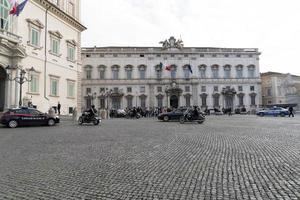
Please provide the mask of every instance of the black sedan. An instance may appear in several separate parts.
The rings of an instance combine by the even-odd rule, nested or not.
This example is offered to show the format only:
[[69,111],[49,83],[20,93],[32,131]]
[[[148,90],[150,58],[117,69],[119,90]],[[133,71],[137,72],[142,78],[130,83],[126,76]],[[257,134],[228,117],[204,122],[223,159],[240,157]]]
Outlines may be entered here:
[[58,116],[48,115],[50,114],[43,113],[35,109],[31,108],[21,107],[23,108],[18,108],[10,109],[2,115],[1,120],[0,118],[0,123],[7,126],[8,127],[12,128],[16,128],[18,126],[40,125],[44,125],[53,126],[57,123],[59,123],[60,120]]
[[179,121],[181,116],[183,116],[183,112],[184,113],[186,109],[184,108],[180,109],[179,109],[169,112],[167,112],[159,114],[157,118],[160,120],[162,120],[166,122],[172,120],[174,120]]

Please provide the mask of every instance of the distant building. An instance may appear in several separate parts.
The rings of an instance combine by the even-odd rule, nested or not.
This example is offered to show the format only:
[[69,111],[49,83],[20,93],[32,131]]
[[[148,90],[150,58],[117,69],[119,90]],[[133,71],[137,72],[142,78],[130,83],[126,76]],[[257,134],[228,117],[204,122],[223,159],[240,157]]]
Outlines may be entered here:
[[83,107],[88,107],[95,103],[97,108],[105,110],[107,109],[130,108],[135,106],[145,108],[164,107],[199,106],[203,109],[224,108],[239,108],[245,106],[247,110],[256,109],[261,103],[261,82],[259,68],[259,54],[258,49],[230,48],[183,47],[183,42],[172,37],[167,40],[160,42],[163,47],[98,47],[82,48],[83,67],[82,80],[82,95]]
[[[73,108],[82,106],[77,99],[81,97],[81,73],[81,32],[86,29],[80,22],[80,0],[28,0],[24,9],[18,17],[8,14],[12,8],[9,0],[0,0],[1,21],[0,26],[0,111],[6,108],[18,106],[19,99],[22,99],[25,106],[30,102],[41,111],[47,111],[50,106],[56,106],[59,101],[61,104],[61,114],[67,114],[72,112]],[[26,72],[25,76],[28,76],[30,67],[34,67],[37,72],[31,73],[29,77],[33,81],[24,83],[22,96],[19,95],[20,85],[13,81],[6,80],[8,73],[7,66],[15,68],[12,72],[12,78],[20,74],[20,70],[16,70],[16,66],[20,67]],[[24,0],[17,0],[18,4]]]
[[293,75],[289,74],[285,74],[276,72],[267,72],[261,74],[262,84],[262,95],[263,105],[266,106],[272,106],[276,105],[286,107],[292,105],[294,105],[297,110],[300,110],[300,76]]

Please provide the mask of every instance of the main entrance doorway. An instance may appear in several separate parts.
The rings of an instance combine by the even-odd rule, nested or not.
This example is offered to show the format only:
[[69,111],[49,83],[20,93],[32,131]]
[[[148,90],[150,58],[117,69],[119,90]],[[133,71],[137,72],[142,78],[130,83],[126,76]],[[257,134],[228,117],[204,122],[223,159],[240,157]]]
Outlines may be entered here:
[[231,95],[226,95],[225,98],[225,107],[226,109],[230,108],[233,109],[233,96]]
[[170,106],[173,108],[178,108],[178,103],[179,105],[178,101],[178,97],[176,95],[172,95],[170,98]]
[[6,96],[5,95],[5,83],[7,74],[6,73],[5,69],[1,66],[0,67],[0,112],[4,110],[5,100]]

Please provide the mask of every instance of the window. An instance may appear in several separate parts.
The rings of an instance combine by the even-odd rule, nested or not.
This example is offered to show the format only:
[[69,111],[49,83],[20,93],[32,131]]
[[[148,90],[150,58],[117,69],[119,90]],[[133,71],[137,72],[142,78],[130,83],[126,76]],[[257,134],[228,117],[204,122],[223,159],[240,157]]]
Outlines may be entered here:
[[75,7],[73,1],[69,0],[68,3],[68,8],[67,6],[68,12],[68,14],[72,15],[70,16],[75,16]]
[[10,20],[9,13],[11,8],[10,3],[6,0],[1,0],[0,3],[0,29],[2,29],[9,30],[10,24]]
[[119,72],[118,68],[113,68],[112,73],[112,79],[114,80],[118,80],[119,78]]
[[243,86],[238,86],[238,91],[243,91]]
[[75,46],[69,45],[68,43],[67,48],[67,60],[71,61],[75,61]]
[[245,96],[241,95],[239,97],[238,95],[239,102],[239,106],[244,106],[244,97]]
[[68,81],[67,84],[67,97],[72,98],[76,97],[75,96],[75,82],[73,81]]
[[114,93],[118,93],[119,92],[119,88],[118,87],[114,87],[113,90]]
[[127,79],[130,80],[132,79],[132,69],[127,69],[129,70],[126,70]]
[[100,107],[100,109],[105,109],[105,98],[102,97],[99,99],[100,103],[99,101]]
[[230,65],[226,65],[225,67],[224,65],[224,78],[230,78],[231,76],[231,69]]
[[183,69],[184,73],[184,77],[185,79],[189,79],[190,77],[190,72],[188,68],[186,67]]
[[126,97],[127,101],[127,108],[132,108],[133,106],[133,96],[128,96]]
[[127,93],[131,93],[132,91],[132,87],[127,87]]
[[58,96],[58,86],[59,82],[58,79],[51,78],[50,81],[50,95],[53,96]]
[[145,93],[145,86],[140,86],[140,93]]
[[251,106],[252,106],[256,105],[255,98],[257,97],[255,95],[251,95],[250,97],[251,101]]
[[243,78],[243,66],[242,65],[238,65],[236,68],[236,77],[239,78]]
[[162,92],[162,87],[160,86],[157,87],[157,92]]
[[272,92],[271,88],[268,88],[266,89],[267,93],[266,91],[267,95],[268,96],[272,96]]
[[255,87],[254,86],[250,86],[250,91],[254,91],[255,89]]
[[213,66],[212,69],[212,78],[218,78],[219,76],[219,71],[217,66]]
[[219,107],[219,95],[214,95],[213,98],[213,106],[215,107]]
[[88,69],[86,69],[86,79],[91,79],[92,77],[92,69],[90,68]]
[[60,44],[60,40],[57,38],[51,37],[50,39],[50,43],[51,47],[50,51],[52,54],[59,55],[60,47],[59,49]]
[[91,88],[86,88],[86,95],[91,94]]
[[199,68],[200,74],[200,78],[205,78],[206,76],[206,66],[205,65],[201,65]]
[[186,107],[190,107],[191,106],[191,102],[190,99],[191,101],[191,96],[190,95],[186,95],[185,98],[186,103]]
[[144,108],[146,107],[146,96],[141,96],[140,99],[141,103],[141,107]]
[[140,69],[139,71],[140,75],[140,79],[145,79],[145,70],[144,69]]
[[254,78],[255,76],[255,66],[254,65],[250,65],[249,67],[248,65],[248,77],[250,78]]
[[176,78],[176,67],[172,66],[171,71],[171,78]]
[[206,92],[206,86],[201,86],[201,92]]
[[30,43],[32,46],[39,47],[40,45],[40,31],[37,29],[33,27],[31,27],[30,34]]
[[218,86],[214,86],[214,92],[218,92]]
[[38,93],[39,91],[39,76],[37,75],[31,75],[31,81],[29,83],[29,92],[32,93]]
[[100,80],[104,80],[105,78],[105,69],[100,69],[99,72],[99,78]]
[[203,94],[201,95],[202,107],[206,107],[207,105],[207,95],[205,94]]
[[159,108],[163,107],[163,97],[164,96],[160,95],[158,96],[157,97],[157,105]]
[[156,70],[156,75],[157,79],[161,79],[162,77],[162,70]]
[[185,92],[190,92],[190,86],[185,86]]

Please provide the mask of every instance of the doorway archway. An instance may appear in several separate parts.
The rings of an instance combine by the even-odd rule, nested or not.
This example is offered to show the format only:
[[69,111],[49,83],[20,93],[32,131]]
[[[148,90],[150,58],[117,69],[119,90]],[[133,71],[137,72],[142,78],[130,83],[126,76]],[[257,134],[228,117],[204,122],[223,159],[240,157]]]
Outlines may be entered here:
[[172,95],[170,98],[170,106],[173,108],[178,108],[178,103],[179,105],[178,101],[178,97],[176,95]]
[[4,110],[5,102],[6,95],[5,94],[6,80],[7,74],[5,70],[1,65],[0,68],[0,111],[3,111]]

